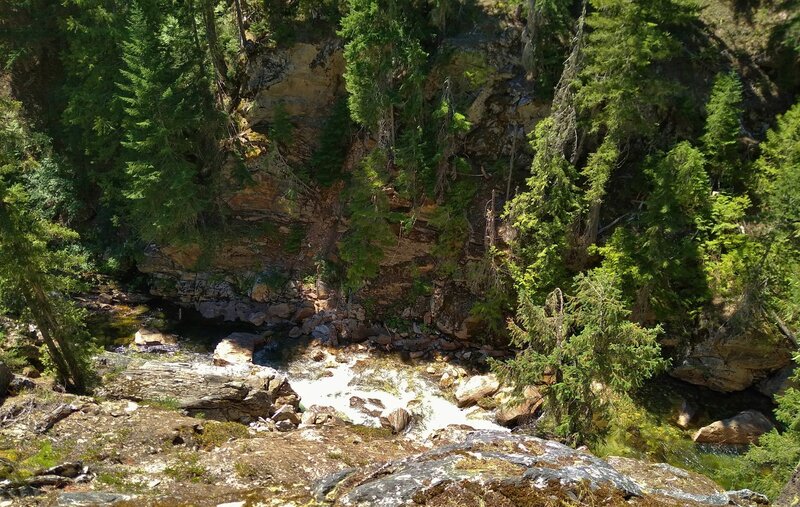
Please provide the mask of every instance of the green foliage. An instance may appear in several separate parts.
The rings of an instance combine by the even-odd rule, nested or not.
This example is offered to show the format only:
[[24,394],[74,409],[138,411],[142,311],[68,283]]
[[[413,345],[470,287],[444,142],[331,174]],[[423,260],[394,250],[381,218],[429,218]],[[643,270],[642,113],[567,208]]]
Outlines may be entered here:
[[348,101],[352,119],[377,133],[381,122],[390,120],[392,106],[403,106],[405,116],[412,116],[414,107],[419,105],[422,79],[420,69],[427,55],[423,50],[413,23],[414,10],[412,5],[396,0],[350,0],[348,13],[342,20],[339,35],[347,40],[344,54],[346,65],[344,77],[349,94]]
[[437,208],[435,212],[428,222],[430,226],[437,230],[438,234],[432,253],[438,261],[438,273],[443,276],[451,277],[458,271],[458,261],[467,243],[470,225],[467,215],[467,211],[471,201],[477,190],[477,186],[474,182],[462,180],[456,182],[446,196],[445,202]]
[[527,25],[523,34],[525,44],[522,56],[522,63],[531,78],[535,80],[537,87],[542,95],[548,96],[557,82],[567,52],[573,20],[570,10],[575,3],[573,0],[527,0]]
[[49,148],[45,139],[29,131],[20,114],[20,104],[0,98],[0,197],[0,308],[17,312],[34,321],[41,331],[59,378],[71,388],[80,391],[86,387],[88,374],[88,358],[81,352],[89,350],[90,341],[83,323],[84,313],[65,297],[80,286],[79,276],[87,267],[87,261],[81,250],[74,247],[79,235],[59,224],[49,221],[45,213],[35,208],[30,201],[25,175],[39,170],[41,160],[46,159]]
[[742,107],[743,93],[741,81],[735,73],[720,74],[716,77],[709,101],[706,106],[707,116],[704,134],[701,138],[709,164],[710,171],[718,183],[730,183],[736,168],[736,148],[740,130],[740,123],[743,110]]
[[617,279],[612,272],[600,269],[576,276],[575,295],[566,301],[559,288],[551,293],[543,306],[536,305],[525,291],[520,294],[516,321],[509,324],[513,345],[523,348],[514,359],[493,365],[499,374],[519,386],[542,384],[549,410],[556,424],[556,433],[570,441],[587,441],[596,438],[609,419],[611,404],[616,397],[624,397],[665,366],[657,340],[660,327],[644,328],[630,321],[630,311],[625,307]]
[[506,216],[517,231],[519,237],[515,240],[512,270],[517,288],[525,291],[535,300],[540,300],[554,287],[568,282],[569,278],[563,261],[568,249],[568,235],[581,209],[579,189],[576,184],[577,176],[576,170],[554,146],[557,134],[552,116],[540,122],[537,126],[531,142],[535,154],[527,184],[529,190],[516,196],[507,206]]
[[581,72],[577,101],[582,110],[591,112],[591,131],[598,132],[603,130],[615,140],[651,134],[658,125],[658,113],[666,107],[676,90],[675,85],[656,74],[654,64],[668,59],[676,53],[680,46],[672,33],[672,28],[687,25],[697,14],[690,1],[682,0],[593,0],[589,3],[595,8],[586,21],[590,29],[585,49],[585,65]]
[[385,174],[387,159],[384,150],[376,149],[367,156],[354,171],[348,200],[349,224],[348,230],[339,245],[340,257],[347,267],[343,285],[346,290],[353,291],[358,290],[370,279],[377,275],[379,266],[384,254],[383,249],[393,244],[396,238],[389,224],[390,215],[388,198],[383,191],[385,184]]
[[126,192],[132,221],[145,241],[172,242],[192,235],[201,219],[201,215],[209,206],[209,161],[214,162],[215,139],[220,127],[219,118],[215,111],[208,73],[191,31],[193,13],[184,8],[176,8],[167,14],[156,6],[140,1],[132,9],[127,28],[127,39],[123,46],[123,78],[119,86],[126,116],[123,122],[125,133],[125,171],[129,180],[129,186]]

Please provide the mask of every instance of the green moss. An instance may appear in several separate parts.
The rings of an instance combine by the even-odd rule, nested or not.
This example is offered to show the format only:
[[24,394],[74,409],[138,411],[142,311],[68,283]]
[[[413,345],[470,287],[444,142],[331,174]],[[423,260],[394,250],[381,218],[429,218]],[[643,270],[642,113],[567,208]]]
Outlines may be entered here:
[[392,437],[392,432],[389,428],[365,426],[363,425],[354,425],[350,427],[353,432],[363,437],[371,440],[378,439],[386,439]]
[[178,462],[164,469],[164,474],[176,481],[183,482],[183,481],[194,482],[202,482],[208,480],[208,472],[206,468],[199,463],[199,455],[195,453],[185,453],[180,456]]
[[166,410],[177,411],[181,409],[182,407],[180,403],[177,399],[169,397],[164,397],[160,398],[143,400],[143,403],[156,408],[160,408]]
[[250,435],[246,426],[236,422],[222,422],[210,421],[204,424],[204,431],[198,436],[198,443],[205,448],[212,448],[217,447],[231,440],[249,438]]

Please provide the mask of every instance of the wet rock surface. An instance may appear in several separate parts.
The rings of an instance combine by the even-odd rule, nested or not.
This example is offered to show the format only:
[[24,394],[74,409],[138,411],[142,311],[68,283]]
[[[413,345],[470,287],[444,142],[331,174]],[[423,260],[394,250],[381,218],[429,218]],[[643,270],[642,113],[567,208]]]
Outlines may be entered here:
[[242,364],[252,364],[254,351],[259,346],[265,344],[265,337],[256,334],[239,332],[230,334],[226,337],[216,346],[213,356],[213,363],[218,366],[224,366]]

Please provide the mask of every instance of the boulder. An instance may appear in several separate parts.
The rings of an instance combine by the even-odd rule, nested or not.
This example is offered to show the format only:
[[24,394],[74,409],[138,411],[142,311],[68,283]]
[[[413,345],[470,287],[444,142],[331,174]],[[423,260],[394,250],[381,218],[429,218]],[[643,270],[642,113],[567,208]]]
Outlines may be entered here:
[[146,328],[142,327],[136,332],[134,338],[134,344],[140,347],[147,347],[161,345],[177,345],[177,337],[174,335],[166,334],[152,328]]
[[293,312],[292,307],[286,303],[283,303],[270,306],[268,310],[268,316],[279,319],[289,319]]
[[292,318],[293,322],[300,324],[306,319],[312,316],[316,313],[315,309],[311,306],[303,306],[297,310]]
[[265,340],[262,336],[254,334],[237,332],[231,334],[225,338],[216,346],[213,356],[213,363],[218,366],[224,366],[242,364],[251,364],[256,347],[264,344]]
[[498,424],[505,426],[510,427],[525,423],[534,417],[536,413],[542,405],[544,400],[538,389],[532,386],[527,386],[523,393],[523,400],[515,404],[501,408],[496,412],[495,417]]
[[14,377],[12,372],[4,362],[0,361],[0,400],[5,396]]
[[382,427],[390,429],[393,434],[398,434],[405,430],[411,420],[411,416],[407,410],[403,408],[397,408],[392,410],[386,410],[381,414],[379,419]]
[[[289,405],[297,412],[299,405],[299,398],[285,377],[273,369],[264,367],[252,367],[246,372],[233,371],[229,368],[200,364],[130,361],[120,372],[115,374],[96,394],[113,399],[123,399],[142,402],[167,400],[188,415],[203,414],[205,418],[214,420],[247,422],[272,416],[284,405]],[[103,358],[110,358],[109,363],[124,363],[124,360],[115,360],[116,354],[106,353]]]
[[473,376],[463,383],[456,389],[455,396],[459,407],[464,407],[472,405],[476,403],[481,399],[494,394],[499,389],[500,385],[498,380],[494,374],[488,374],[490,375]]
[[773,398],[784,393],[788,387],[797,387],[797,383],[792,379],[796,365],[793,361],[791,363],[760,382],[756,386],[757,390],[766,396]]
[[693,440],[698,443],[731,444],[745,445],[757,442],[759,436],[773,429],[773,424],[760,412],[753,410],[746,410],[729,419],[719,420],[703,427],[695,433]]
[[399,507],[424,503],[429,506],[462,505],[520,506],[525,505],[611,505],[720,506],[727,505],[756,506],[765,498],[749,491],[728,492],[701,476],[667,465],[653,465],[635,460],[607,461],[556,442],[525,435],[496,431],[466,431],[453,434],[454,442],[418,454],[382,464],[355,469],[339,470],[321,479],[313,490],[317,501],[338,506],[365,506]]
[[339,421],[337,414],[335,409],[327,406],[323,407],[314,405],[308,408],[306,411],[302,413],[301,422],[303,426],[333,424]]

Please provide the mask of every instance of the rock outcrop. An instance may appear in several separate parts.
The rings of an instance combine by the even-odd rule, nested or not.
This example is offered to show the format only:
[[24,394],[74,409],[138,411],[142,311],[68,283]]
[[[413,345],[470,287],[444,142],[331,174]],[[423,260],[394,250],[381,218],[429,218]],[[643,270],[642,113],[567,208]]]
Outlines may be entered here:
[[499,425],[510,427],[525,423],[534,417],[536,413],[542,405],[544,400],[540,392],[534,386],[529,386],[524,389],[522,400],[516,403],[506,406],[501,406],[496,412],[495,417]]
[[141,328],[135,333],[134,340],[134,345],[141,347],[149,347],[163,345],[177,345],[177,338],[175,335],[167,334],[155,329],[149,328]]
[[365,507],[369,506],[396,507],[421,504],[431,507],[484,505],[503,506],[553,505],[567,504],[572,505],[722,506],[727,505],[753,506],[767,501],[764,497],[748,491],[726,492],[704,477],[663,464],[649,465],[635,460],[617,459],[607,461],[555,442],[522,435],[487,431],[468,433],[461,442],[437,448],[412,457],[359,469],[342,470],[318,483],[316,490],[317,500],[330,502],[335,506]]
[[174,406],[189,415],[202,414],[206,419],[247,422],[273,416],[282,406],[289,406],[294,412],[298,411],[299,399],[285,377],[270,368],[256,367],[249,369],[235,369],[198,364],[149,361],[141,363],[132,362],[119,372],[107,377],[106,384],[99,393],[113,399],[123,399],[154,402]]
[[403,408],[397,408],[392,410],[386,410],[380,415],[379,420],[382,427],[390,429],[393,434],[398,434],[405,430],[411,420],[411,416],[407,410]]
[[750,334],[740,334],[732,336],[722,335],[707,339],[693,346],[685,358],[672,369],[670,375],[693,384],[705,386],[717,391],[726,392],[741,391],[788,365],[791,361],[792,351],[788,346],[776,343],[767,337],[761,336],[755,337]]
[[703,443],[745,445],[757,442],[759,437],[773,428],[773,423],[761,413],[754,410],[746,410],[731,418],[717,421],[703,427],[695,433],[693,438],[696,443]]

